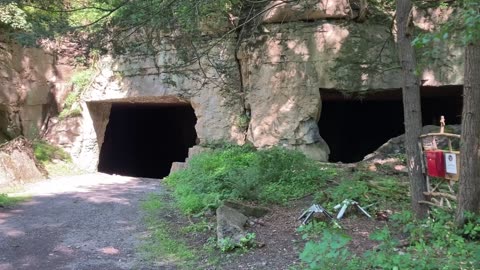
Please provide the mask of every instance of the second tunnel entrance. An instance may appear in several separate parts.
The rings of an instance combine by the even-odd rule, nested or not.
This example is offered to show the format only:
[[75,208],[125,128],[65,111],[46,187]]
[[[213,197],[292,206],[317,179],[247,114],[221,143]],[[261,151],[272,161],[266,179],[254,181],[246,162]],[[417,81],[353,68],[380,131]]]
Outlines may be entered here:
[[196,143],[196,133],[195,129],[196,119],[193,108],[188,104],[147,104],[125,103],[113,103],[111,108],[110,117],[105,133],[104,141],[101,150],[98,171],[106,173],[137,177],[162,178],[168,175],[172,162],[179,161],[183,162],[188,154],[188,149]]
[[[330,162],[341,162],[348,163],[361,161],[367,155],[373,152],[390,139],[404,133],[403,103],[401,90],[392,90],[376,92],[359,97],[352,96],[346,97],[339,91],[331,89],[320,89],[322,100],[322,110],[320,119],[318,123],[320,134],[329,146],[331,151],[329,159]],[[439,125],[440,116],[444,115],[447,121],[447,125],[460,124],[462,107],[462,96],[463,86],[421,87],[422,125]]]

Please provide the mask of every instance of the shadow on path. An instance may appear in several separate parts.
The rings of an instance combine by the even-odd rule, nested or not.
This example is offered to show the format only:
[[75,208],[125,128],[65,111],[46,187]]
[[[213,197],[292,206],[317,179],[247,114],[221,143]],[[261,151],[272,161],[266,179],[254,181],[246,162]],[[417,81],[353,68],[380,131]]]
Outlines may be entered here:
[[160,192],[161,188],[159,179],[134,178],[99,174],[93,174],[50,180],[29,186],[26,193],[32,196],[32,199],[11,209],[0,209],[0,270],[28,269],[146,269],[141,266],[141,259],[134,255],[142,233],[146,230],[142,227],[141,214],[139,204],[151,192]]

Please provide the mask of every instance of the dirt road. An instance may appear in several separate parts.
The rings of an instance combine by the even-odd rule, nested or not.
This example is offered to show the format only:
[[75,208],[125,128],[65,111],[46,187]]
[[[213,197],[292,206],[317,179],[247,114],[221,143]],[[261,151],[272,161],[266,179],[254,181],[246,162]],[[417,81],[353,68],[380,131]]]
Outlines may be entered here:
[[161,189],[159,180],[113,176],[101,174],[90,174],[56,179],[34,184],[27,187],[25,193],[33,197],[29,200],[11,209],[0,209],[0,270],[35,269],[43,270],[58,269],[149,269],[137,253],[139,240],[145,232],[141,218],[140,204],[150,192],[159,193]]

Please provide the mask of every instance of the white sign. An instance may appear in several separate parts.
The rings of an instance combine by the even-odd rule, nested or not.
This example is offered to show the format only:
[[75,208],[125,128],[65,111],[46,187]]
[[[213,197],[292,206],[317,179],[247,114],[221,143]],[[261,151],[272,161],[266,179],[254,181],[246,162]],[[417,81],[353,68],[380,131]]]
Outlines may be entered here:
[[445,153],[445,154],[446,172],[452,174],[457,174],[457,167],[456,158],[456,154],[452,153]]

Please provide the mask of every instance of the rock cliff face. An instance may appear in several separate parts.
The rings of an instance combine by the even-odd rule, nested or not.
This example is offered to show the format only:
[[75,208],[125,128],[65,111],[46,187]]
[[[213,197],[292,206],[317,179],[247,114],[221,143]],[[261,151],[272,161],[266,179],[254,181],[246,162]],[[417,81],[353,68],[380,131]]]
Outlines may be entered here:
[[[163,35],[154,45],[156,49],[154,54],[136,53],[104,57],[98,62],[96,75],[89,89],[83,94],[82,117],[75,122],[75,135],[70,134],[71,151],[78,164],[89,170],[95,170],[104,138],[112,104],[130,103],[141,104],[191,104],[197,118],[196,129],[199,145],[206,145],[225,142],[241,144],[250,143],[260,148],[278,145],[303,151],[307,155],[318,160],[327,161],[330,149],[321,136],[322,132],[318,127],[322,104],[320,89],[336,89],[348,92],[397,89],[401,87],[401,79],[394,39],[390,26],[378,18],[359,23],[363,7],[359,7],[346,0],[304,0],[294,4],[288,4],[281,1],[272,1],[252,35],[239,41],[234,34],[218,38],[207,36],[197,44],[194,61],[190,62],[182,60],[181,44],[175,44],[175,36]],[[0,70],[0,80],[8,81],[8,87],[2,90],[2,104],[23,103],[29,105],[22,109],[24,114],[36,116],[23,116],[22,128],[27,130],[41,122],[43,104],[47,104],[48,93],[55,76],[51,58],[42,59],[39,55],[27,56],[29,52],[19,49],[13,55],[22,55],[24,60],[11,60],[9,71]],[[439,64],[423,72],[424,85],[462,85],[462,52],[454,48],[447,48],[449,52],[446,65]],[[444,13],[433,10],[423,12],[416,11],[415,21],[418,27],[428,29],[445,18]],[[9,112],[10,123],[19,114]],[[42,63],[39,67],[32,68],[32,63]]]
[[23,135],[31,139],[38,137],[41,128],[50,111],[58,111],[57,99],[62,93],[64,94],[69,90],[68,77],[73,67],[63,65],[57,62],[55,57],[50,53],[38,48],[25,48],[1,36],[0,37],[0,141],[8,140],[20,135]]

